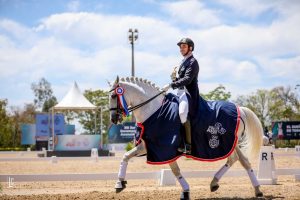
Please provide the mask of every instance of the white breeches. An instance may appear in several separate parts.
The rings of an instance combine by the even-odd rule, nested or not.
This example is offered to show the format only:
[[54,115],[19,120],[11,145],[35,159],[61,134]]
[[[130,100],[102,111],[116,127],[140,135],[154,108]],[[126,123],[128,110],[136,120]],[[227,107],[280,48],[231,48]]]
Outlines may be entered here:
[[179,99],[179,114],[181,122],[181,123],[185,123],[187,120],[189,110],[189,106],[188,101],[185,90],[179,89],[177,95],[178,93]]

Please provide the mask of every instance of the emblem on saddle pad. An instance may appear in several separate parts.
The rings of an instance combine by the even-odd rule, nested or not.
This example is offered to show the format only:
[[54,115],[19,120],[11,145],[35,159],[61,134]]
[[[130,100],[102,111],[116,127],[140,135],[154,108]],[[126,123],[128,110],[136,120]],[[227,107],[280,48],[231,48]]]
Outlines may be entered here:
[[226,129],[223,128],[221,123],[217,122],[214,126],[209,126],[207,130],[207,133],[210,133],[211,138],[209,140],[209,146],[212,148],[217,148],[219,145],[219,139],[218,135],[222,135],[226,133]]

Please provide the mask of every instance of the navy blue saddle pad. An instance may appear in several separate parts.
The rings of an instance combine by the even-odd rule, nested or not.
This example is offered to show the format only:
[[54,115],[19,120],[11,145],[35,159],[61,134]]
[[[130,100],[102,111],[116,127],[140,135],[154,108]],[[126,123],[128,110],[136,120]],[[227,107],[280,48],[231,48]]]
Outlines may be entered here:
[[145,142],[147,150],[147,163],[152,164],[165,164],[174,161],[182,155],[201,161],[214,161],[226,158],[232,153],[237,142],[237,131],[239,123],[239,108],[233,103],[222,101],[205,101],[201,96],[199,99],[199,109],[195,116],[191,119],[192,131],[192,155],[184,155],[176,150],[182,145],[184,136],[181,132],[182,129],[178,111],[179,105],[178,97],[175,95],[170,93],[165,96],[164,102],[161,107],[142,124],[137,124],[142,128],[140,134],[136,135],[136,141],[140,141],[141,137]]

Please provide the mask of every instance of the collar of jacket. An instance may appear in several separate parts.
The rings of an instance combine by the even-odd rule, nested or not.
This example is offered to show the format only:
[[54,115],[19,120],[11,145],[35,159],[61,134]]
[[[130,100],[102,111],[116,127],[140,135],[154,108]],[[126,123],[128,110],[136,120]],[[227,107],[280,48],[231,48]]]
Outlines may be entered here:
[[181,63],[181,65],[187,60],[192,57],[193,57],[193,54],[192,53],[188,55],[184,57],[184,58]]

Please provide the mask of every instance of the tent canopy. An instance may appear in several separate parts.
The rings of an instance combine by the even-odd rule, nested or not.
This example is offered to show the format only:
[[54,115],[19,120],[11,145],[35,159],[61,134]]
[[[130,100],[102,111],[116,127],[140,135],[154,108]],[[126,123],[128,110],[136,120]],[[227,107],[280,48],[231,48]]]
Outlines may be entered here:
[[86,98],[80,91],[76,82],[74,82],[74,84],[67,94],[65,96],[58,104],[53,107],[54,110],[96,110],[97,108],[98,107],[94,105],[88,100]]

